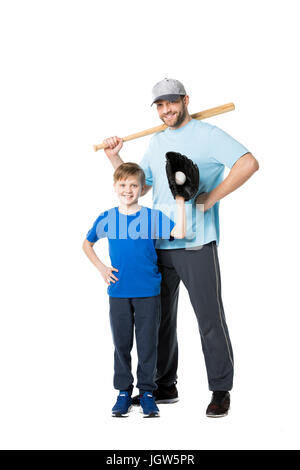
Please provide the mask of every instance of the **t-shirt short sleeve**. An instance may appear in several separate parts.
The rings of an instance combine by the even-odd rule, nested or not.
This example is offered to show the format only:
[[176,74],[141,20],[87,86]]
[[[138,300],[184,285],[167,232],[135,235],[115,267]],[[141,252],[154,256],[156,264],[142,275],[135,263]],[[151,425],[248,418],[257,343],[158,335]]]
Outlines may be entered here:
[[163,211],[157,210],[153,210],[152,213],[152,228],[153,232],[152,234],[152,238],[159,239],[163,239],[172,240],[171,232],[175,226],[175,222],[162,212]]
[[152,142],[151,140],[149,146],[144,155],[140,163],[139,164],[140,166],[143,170],[145,174],[146,180],[146,185],[152,186],[153,184],[153,178],[151,169],[150,165],[152,150],[151,151],[152,146]]
[[210,157],[213,159],[229,168],[231,168],[238,159],[245,154],[249,152],[249,150],[225,132],[216,126],[213,126],[210,134],[209,149]]
[[101,213],[94,223],[92,227],[88,232],[86,236],[86,239],[92,243],[95,243],[98,239],[107,237],[108,227],[108,211]]

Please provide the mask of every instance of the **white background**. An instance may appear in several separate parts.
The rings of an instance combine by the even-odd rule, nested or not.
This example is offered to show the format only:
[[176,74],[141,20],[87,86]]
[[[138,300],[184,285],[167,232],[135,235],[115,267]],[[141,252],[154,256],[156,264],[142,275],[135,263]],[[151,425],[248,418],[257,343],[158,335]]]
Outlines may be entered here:
[[[31,1],[3,0],[0,13],[1,72],[1,217],[0,446],[7,449],[299,449],[299,308],[298,301],[299,255],[298,251],[299,135],[299,28],[296,1],[177,1]],[[135,408],[128,419],[111,419],[110,412],[117,395],[112,385],[113,349],[108,316],[108,300],[105,283],[80,248],[87,232],[99,212],[117,203],[112,186],[112,169],[103,151],[93,152],[93,145],[112,135],[124,136],[160,124],[155,109],[150,107],[152,86],[164,77],[177,78],[183,82],[190,97],[189,111],[193,113],[232,101],[236,106],[236,111],[206,120],[223,129],[246,146],[260,162],[260,169],[244,186],[221,202],[221,237],[219,251],[224,306],[235,355],[235,381],[232,393],[232,408],[227,418],[216,420],[206,418],[205,410],[210,398],[196,320],[185,289],[181,287],[178,322],[180,360],[178,386],[181,400],[175,405],[160,405],[161,419],[144,420]],[[148,137],[125,144],[121,154],[125,161],[139,162],[149,142]],[[105,241],[96,248],[97,254],[109,263]],[[151,205],[151,193],[142,200],[143,205]]]

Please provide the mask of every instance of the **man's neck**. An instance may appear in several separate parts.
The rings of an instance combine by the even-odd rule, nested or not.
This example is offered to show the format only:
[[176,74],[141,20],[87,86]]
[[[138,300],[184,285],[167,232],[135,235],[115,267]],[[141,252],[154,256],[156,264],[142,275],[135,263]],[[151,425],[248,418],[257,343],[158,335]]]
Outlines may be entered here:
[[175,130],[183,127],[187,124],[192,120],[192,118],[188,113],[187,116],[184,120],[179,126],[173,127],[168,127],[172,130]]

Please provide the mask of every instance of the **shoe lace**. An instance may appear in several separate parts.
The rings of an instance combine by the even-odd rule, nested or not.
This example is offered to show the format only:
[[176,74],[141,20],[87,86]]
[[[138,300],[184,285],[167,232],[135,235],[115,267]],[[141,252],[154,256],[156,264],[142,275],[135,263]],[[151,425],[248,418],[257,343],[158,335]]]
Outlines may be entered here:
[[116,405],[119,405],[123,403],[127,400],[128,397],[129,396],[121,392],[118,396],[117,399]]

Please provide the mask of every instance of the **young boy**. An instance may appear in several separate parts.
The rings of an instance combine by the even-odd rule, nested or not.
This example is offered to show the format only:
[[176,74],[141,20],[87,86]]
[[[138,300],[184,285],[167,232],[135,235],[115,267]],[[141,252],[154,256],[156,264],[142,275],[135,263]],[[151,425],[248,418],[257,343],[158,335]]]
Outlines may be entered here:
[[[159,410],[155,403],[153,392],[157,387],[155,381],[158,335],[160,320],[160,289],[161,275],[158,270],[155,243],[157,238],[184,238],[186,229],[185,202],[183,197],[176,196],[177,220],[176,224],[160,211],[140,206],[138,200],[145,188],[145,176],[143,171],[137,164],[128,162],[120,165],[114,173],[114,188],[119,199],[119,206],[102,213],[97,219],[89,231],[83,244],[83,249],[90,260],[100,272],[108,286],[111,328],[115,348],[114,359],[114,387],[120,391],[117,401],[112,410],[112,415],[116,417],[127,416],[132,404],[133,377],[131,371],[131,351],[133,343],[133,335],[135,330],[138,360],[137,377],[137,384],[140,394],[140,403],[144,417],[159,417]],[[97,239],[108,237],[111,267],[104,265],[95,253],[93,246]]]

